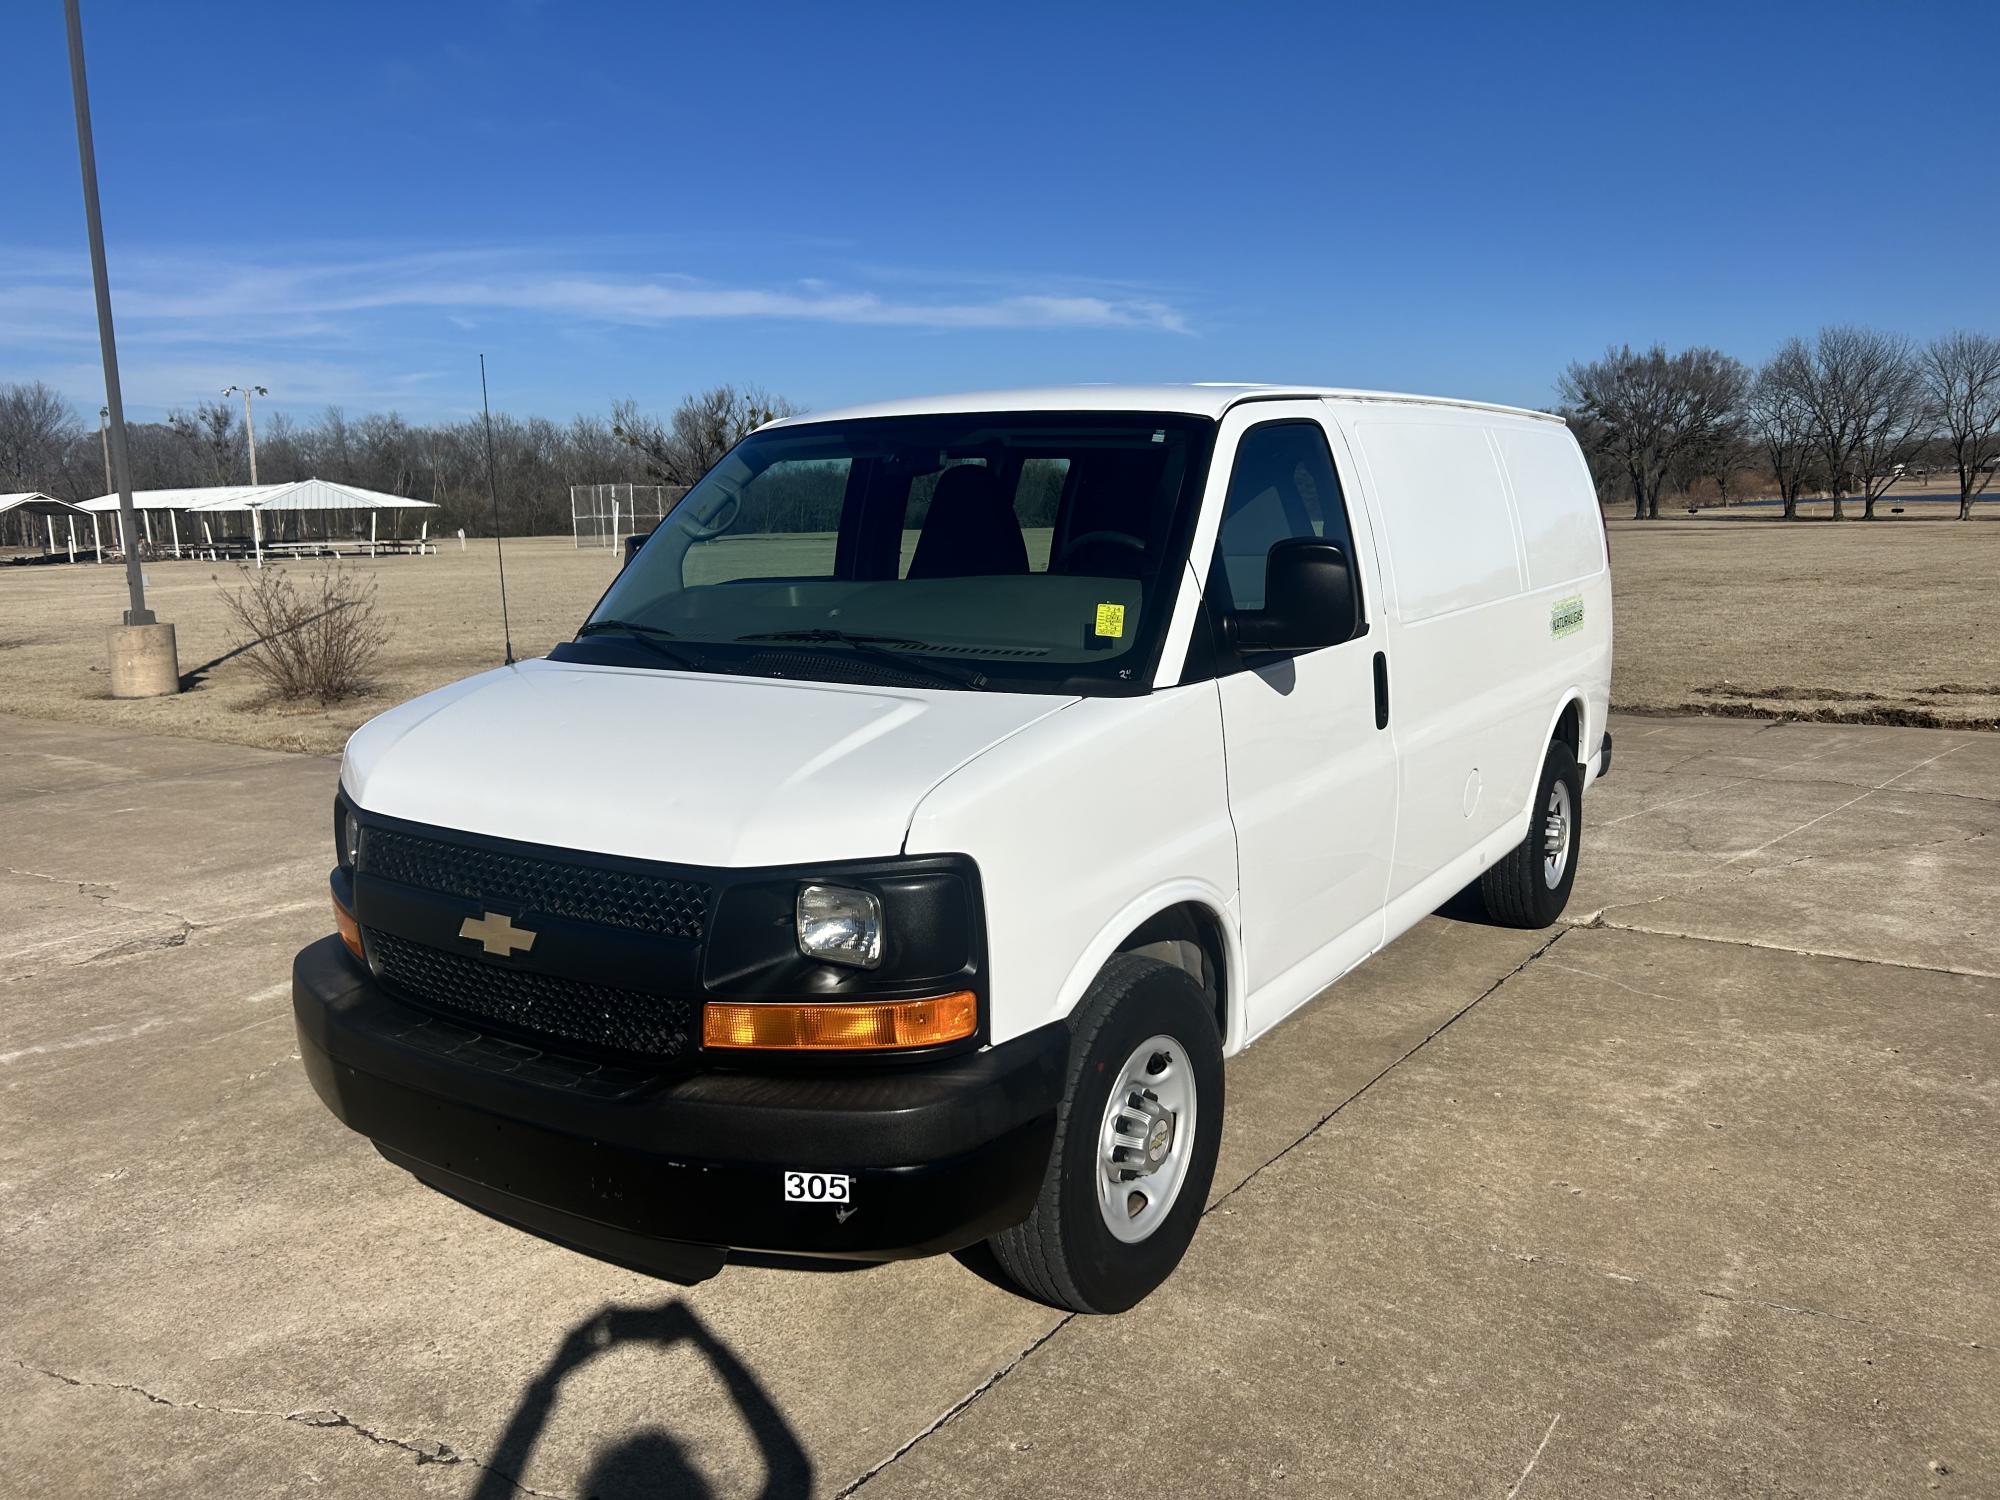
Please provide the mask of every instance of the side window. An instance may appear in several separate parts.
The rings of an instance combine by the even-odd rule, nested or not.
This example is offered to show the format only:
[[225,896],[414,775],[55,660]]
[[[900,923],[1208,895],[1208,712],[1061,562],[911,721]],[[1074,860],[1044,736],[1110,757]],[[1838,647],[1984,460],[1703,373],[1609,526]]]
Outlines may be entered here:
[[1212,583],[1226,590],[1226,607],[1252,609],[1263,607],[1266,559],[1272,544],[1292,537],[1315,537],[1335,541],[1352,560],[1353,543],[1344,500],[1323,429],[1312,421],[1285,421],[1252,428],[1239,442],[1226,498]]
[[674,524],[691,536],[681,562],[682,585],[691,587],[757,578],[826,578],[834,576],[838,526],[851,460],[781,460],[747,479],[706,520],[676,511]]

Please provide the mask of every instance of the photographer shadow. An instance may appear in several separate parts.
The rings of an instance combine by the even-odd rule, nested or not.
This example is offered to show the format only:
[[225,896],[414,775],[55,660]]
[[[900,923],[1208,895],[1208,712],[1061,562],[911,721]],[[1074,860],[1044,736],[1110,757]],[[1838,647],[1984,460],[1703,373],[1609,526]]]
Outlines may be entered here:
[[[685,1302],[677,1299],[651,1308],[606,1307],[571,1330],[552,1359],[524,1390],[470,1500],[497,1500],[514,1495],[568,1378],[604,1353],[623,1345],[649,1345],[664,1352],[686,1342],[699,1350],[721,1382],[753,1438],[764,1465],[765,1478],[757,1500],[793,1500],[810,1495],[814,1467],[786,1419],[747,1366],[703,1324]],[[623,1435],[594,1455],[590,1470],[573,1494],[600,1500],[702,1500],[718,1495],[717,1489],[692,1461],[684,1443],[664,1426],[648,1426]]]

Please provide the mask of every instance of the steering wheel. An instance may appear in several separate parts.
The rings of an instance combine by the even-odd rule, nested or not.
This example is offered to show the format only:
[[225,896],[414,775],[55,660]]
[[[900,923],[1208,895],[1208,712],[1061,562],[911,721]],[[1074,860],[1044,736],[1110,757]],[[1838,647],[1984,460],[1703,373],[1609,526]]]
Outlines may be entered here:
[[729,495],[713,517],[706,523],[697,522],[690,517],[677,523],[686,533],[698,540],[711,539],[726,531],[733,525],[741,511],[742,499],[740,490]]
[[1126,548],[1144,554],[1147,545],[1143,539],[1127,533],[1109,530],[1099,530],[1084,533],[1071,539],[1066,543],[1058,561],[1065,567],[1073,555],[1089,544],[1104,543]]

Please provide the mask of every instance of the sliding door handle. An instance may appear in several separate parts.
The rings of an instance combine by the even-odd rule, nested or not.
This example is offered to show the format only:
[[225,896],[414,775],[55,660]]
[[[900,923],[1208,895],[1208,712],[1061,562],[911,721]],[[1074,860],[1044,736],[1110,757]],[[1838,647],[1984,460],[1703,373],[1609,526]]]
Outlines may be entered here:
[[1373,671],[1376,727],[1380,730],[1387,728],[1389,717],[1389,695],[1388,672],[1385,652],[1377,651],[1373,657]]

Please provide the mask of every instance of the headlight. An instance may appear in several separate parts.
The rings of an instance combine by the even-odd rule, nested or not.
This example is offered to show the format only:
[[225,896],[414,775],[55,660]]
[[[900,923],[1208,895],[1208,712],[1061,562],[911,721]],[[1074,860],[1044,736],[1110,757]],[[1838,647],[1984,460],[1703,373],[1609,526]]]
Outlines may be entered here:
[[352,871],[357,863],[361,837],[361,826],[354,811],[342,802],[336,822],[336,856],[338,866],[342,869]]
[[841,886],[809,885],[800,887],[796,903],[796,927],[798,950],[808,958],[868,969],[878,968],[882,960],[882,910],[880,900],[869,892]]

